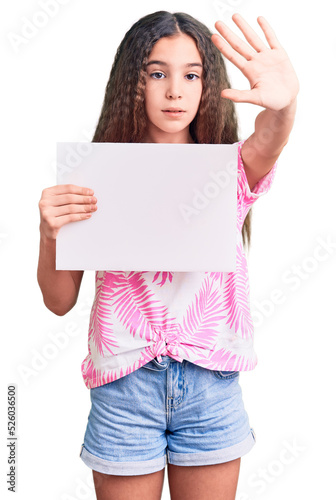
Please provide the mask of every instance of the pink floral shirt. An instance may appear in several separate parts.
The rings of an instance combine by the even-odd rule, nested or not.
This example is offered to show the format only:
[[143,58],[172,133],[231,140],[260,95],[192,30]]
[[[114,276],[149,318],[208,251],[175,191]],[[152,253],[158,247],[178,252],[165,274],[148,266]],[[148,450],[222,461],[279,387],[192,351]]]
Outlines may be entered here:
[[245,217],[253,203],[270,189],[278,162],[256,185],[251,193],[245,173],[240,152],[243,141],[239,141],[238,146],[237,209],[237,259],[235,272],[147,272],[97,271],[95,275],[96,291],[90,317],[88,340],[88,353],[81,366],[83,378],[87,388],[94,388],[121,378],[143,366],[155,357],[161,362],[161,355],[168,355],[180,362],[184,359],[207,369],[225,371],[244,371],[253,369],[258,362],[253,345],[253,325],[250,310],[248,267],[242,241],[242,228]]

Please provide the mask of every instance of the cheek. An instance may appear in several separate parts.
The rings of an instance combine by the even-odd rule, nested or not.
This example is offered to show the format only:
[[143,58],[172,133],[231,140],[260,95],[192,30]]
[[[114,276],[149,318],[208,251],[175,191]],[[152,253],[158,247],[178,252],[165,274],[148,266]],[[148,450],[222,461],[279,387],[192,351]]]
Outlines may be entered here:
[[198,107],[200,103],[202,95],[202,86],[200,86],[197,90],[196,88],[193,94],[193,101],[195,105],[195,107]]
[[145,91],[145,108],[150,111],[154,111],[155,106],[156,107],[158,99],[157,98],[156,94],[155,89],[153,89],[151,85],[147,85]]

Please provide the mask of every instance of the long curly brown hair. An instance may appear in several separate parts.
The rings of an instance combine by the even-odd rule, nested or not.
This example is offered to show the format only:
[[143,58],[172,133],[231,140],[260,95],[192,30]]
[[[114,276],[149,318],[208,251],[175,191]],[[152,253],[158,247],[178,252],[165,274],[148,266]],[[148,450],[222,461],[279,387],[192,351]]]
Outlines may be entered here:
[[[223,56],[213,43],[211,39],[212,32],[202,23],[188,14],[182,12],[172,13],[165,11],[158,11],[140,18],[125,35],[117,50],[106,88],[104,100],[98,122],[92,142],[142,142],[145,133],[147,122],[145,107],[146,63],[155,43],[162,37],[168,37],[183,33],[188,35],[194,39],[200,54],[204,70],[202,76],[203,88],[198,112],[189,127],[191,136],[196,143],[215,144],[231,144],[238,141],[238,124],[234,101],[220,97],[221,91],[226,88],[231,88]],[[251,226],[251,208],[244,221],[242,232],[244,246],[250,246]]]

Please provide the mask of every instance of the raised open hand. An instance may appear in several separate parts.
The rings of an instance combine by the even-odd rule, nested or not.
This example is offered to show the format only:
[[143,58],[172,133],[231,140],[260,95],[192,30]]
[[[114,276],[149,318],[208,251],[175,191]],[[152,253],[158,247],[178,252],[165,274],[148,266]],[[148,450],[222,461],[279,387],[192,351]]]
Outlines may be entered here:
[[263,31],[269,46],[266,45],[240,14],[235,13],[232,18],[243,34],[249,45],[241,39],[221,21],[216,21],[215,26],[222,37],[217,34],[212,35],[212,41],[225,57],[241,70],[244,75],[250,82],[251,90],[224,89],[220,95],[235,102],[247,102],[277,111],[286,107],[295,99],[299,90],[298,78],[286,52],[280,44],[273,30],[264,17],[259,16],[257,20]]

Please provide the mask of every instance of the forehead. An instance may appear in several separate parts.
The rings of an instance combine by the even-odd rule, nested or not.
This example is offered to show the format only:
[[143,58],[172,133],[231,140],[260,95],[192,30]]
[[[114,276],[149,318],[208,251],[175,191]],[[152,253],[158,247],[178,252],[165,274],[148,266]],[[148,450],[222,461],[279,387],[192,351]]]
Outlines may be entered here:
[[195,40],[185,33],[168,37],[164,37],[157,41],[153,47],[149,57],[162,60],[164,58],[167,62],[179,60],[190,62],[195,62],[197,61],[202,62],[201,56],[197,48]]

